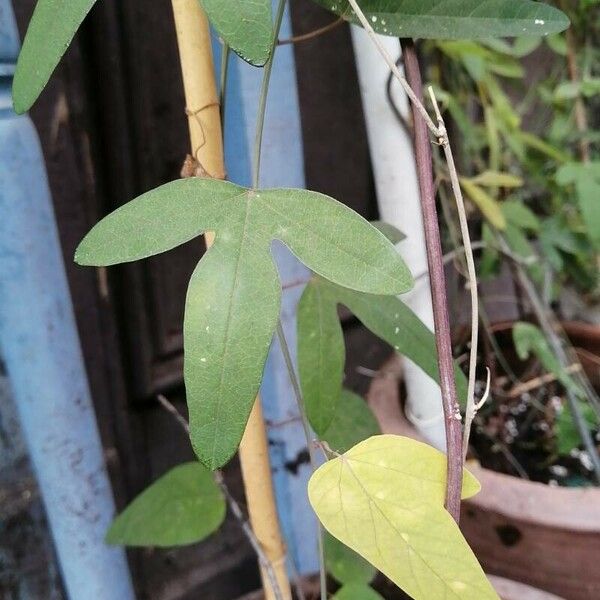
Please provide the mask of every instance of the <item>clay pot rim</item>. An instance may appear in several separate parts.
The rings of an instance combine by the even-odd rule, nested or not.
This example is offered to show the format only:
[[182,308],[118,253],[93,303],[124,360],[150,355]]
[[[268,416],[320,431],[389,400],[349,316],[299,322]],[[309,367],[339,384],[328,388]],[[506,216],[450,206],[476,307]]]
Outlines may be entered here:
[[[467,467],[479,480],[483,486],[481,492],[465,502],[489,511],[493,511],[505,517],[531,523],[580,532],[600,533],[600,487],[574,488],[556,487],[503,474],[484,468],[475,461],[470,461]],[[401,371],[401,357],[394,355],[380,369],[381,376],[372,380],[367,397],[367,401],[378,421],[383,433],[388,433],[421,439],[419,435],[400,407],[398,393],[397,376]]]

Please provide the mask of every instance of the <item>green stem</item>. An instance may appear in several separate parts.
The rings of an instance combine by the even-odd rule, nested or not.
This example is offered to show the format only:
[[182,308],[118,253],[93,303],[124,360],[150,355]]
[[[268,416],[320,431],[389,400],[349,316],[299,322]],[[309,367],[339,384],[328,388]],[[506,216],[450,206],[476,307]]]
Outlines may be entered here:
[[274,34],[270,56],[264,67],[263,76],[260,93],[255,136],[253,154],[254,162],[252,176],[252,186],[254,189],[258,188],[260,174],[261,154],[267,100],[272,70],[277,43],[286,4],[286,0],[279,0],[278,6],[275,18]]
[[[263,75],[259,100],[253,155],[254,160],[252,176],[252,187],[258,190],[260,177],[261,155],[267,100],[275,52],[287,0],[279,0],[275,18],[274,34],[270,57],[265,65]],[[300,414],[306,439],[312,470],[316,470],[318,463],[312,442],[312,436],[298,379],[293,364],[289,347],[285,335],[281,319],[279,319],[277,326],[277,334],[286,366]],[[322,526],[318,523],[318,544],[320,575],[320,592],[321,600],[327,600],[326,576]]]
[[226,97],[228,71],[230,51],[230,47],[227,43],[223,42],[221,55],[220,76],[219,101],[221,114],[221,120],[222,128],[224,131],[225,121]]

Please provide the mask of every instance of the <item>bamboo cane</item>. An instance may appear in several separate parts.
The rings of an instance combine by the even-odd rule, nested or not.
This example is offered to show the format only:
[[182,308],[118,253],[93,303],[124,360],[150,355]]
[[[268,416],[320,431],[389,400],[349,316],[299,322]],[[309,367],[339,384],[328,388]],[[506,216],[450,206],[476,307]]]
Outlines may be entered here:
[[[172,0],[184,87],[192,151],[201,173],[217,178],[225,178],[225,172],[219,101],[216,87],[209,26],[208,21],[197,0]],[[266,432],[259,396],[256,398],[240,447],[239,453],[250,520],[254,532],[271,564],[277,580],[282,600],[291,600],[291,592],[285,564],[286,551],[281,534],[273,490]],[[261,568],[261,576],[266,600],[275,600],[276,596],[265,569]],[[205,235],[207,247],[214,243],[213,233]]]

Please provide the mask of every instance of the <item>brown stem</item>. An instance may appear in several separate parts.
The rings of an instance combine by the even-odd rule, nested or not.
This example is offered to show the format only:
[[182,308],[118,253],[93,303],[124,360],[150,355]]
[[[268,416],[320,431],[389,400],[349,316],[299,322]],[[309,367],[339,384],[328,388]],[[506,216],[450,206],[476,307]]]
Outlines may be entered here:
[[324,26],[309,32],[286,39],[278,40],[277,44],[280,45],[295,44],[313,39],[333,30],[344,23],[344,19],[341,17]]
[[[462,437],[460,415],[456,392],[443,258],[434,187],[432,155],[428,127],[419,110],[412,103],[416,163],[420,190],[428,261],[431,283],[433,308],[441,392],[445,419],[447,458],[446,509],[459,523],[462,480]],[[413,40],[401,39],[404,60],[406,79],[417,97],[422,101],[422,83],[420,69]]]

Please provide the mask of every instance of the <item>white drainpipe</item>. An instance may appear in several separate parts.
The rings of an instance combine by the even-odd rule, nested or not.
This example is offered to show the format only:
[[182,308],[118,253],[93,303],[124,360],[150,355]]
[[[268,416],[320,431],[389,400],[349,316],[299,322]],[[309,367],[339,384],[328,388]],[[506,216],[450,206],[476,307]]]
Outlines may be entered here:
[[[381,219],[395,226],[408,237],[397,246],[414,275],[427,272],[427,259],[418,185],[412,139],[399,121],[391,107],[386,92],[389,69],[363,29],[355,26],[351,26],[352,37],[357,67]],[[410,360],[404,359],[404,377],[407,391],[406,414],[423,436],[435,447],[445,451],[445,433],[441,397],[439,387],[435,382]],[[433,330],[433,315],[429,279],[427,275],[417,280],[414,289],[401,297],[428,327]],[[398,82],[394,80],[391,94],[396,105],[407,122],[410,122],[408,101]],[[380,36],[381,41],[392,56],[400,56],[401,50],[398,38]]]

